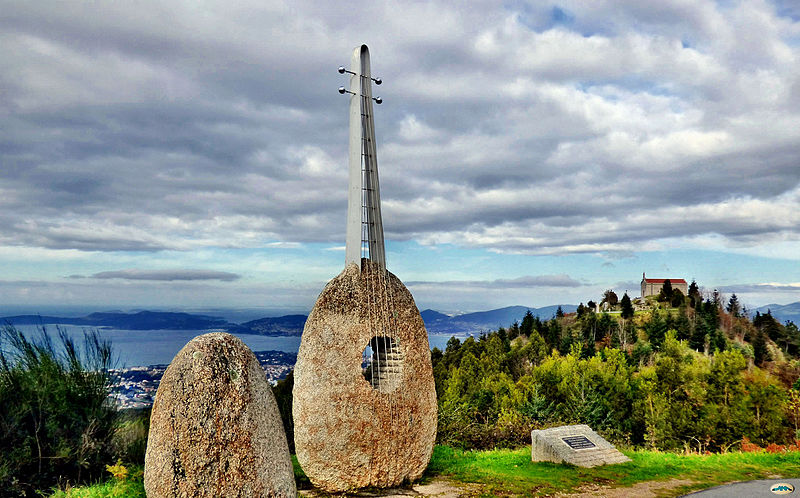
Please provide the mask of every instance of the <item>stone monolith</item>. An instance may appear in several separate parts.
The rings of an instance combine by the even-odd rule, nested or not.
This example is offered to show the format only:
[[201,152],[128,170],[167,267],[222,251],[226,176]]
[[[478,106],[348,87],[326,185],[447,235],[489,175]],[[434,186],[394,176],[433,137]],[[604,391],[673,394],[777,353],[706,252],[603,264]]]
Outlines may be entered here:
[[148,498],[173,497],[296,497],[296,487],[284,429],[274,396],[256,357],[242,341],[228,333],[210,333],[193,338],[175,357],[162,378],[153,406],[145,462],[144,484]]
[[[437,403],[427,335],[422,319],[410,293],[398,278],[377,264],[363,259],[361,272],[356,264],[350,264],[326,286],[320,295],[306,323],[295,369],[293,400],[295,443],[298,460],[313,484],[329,492],[339,492],[367,486],[388,487],[419,478],[428,464],[436,437],[437,421]],[[371,367],[363,370],[364,352],[367,346],[372,348]]]

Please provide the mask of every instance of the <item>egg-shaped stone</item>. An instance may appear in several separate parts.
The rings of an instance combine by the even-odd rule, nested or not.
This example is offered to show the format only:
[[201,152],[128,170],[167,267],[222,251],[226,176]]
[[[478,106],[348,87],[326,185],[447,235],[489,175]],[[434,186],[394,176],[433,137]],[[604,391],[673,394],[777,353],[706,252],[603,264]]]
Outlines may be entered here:
[[148,497],[296,497],[296,486],[285,433],[276,402],[263,370],[252,351],[239,339],[227,333],[208,333],[194,338],[181,349],[170,364],[161,380],[153,405],[145,461],[144,486]]
[[312,310],[305,326],[294,374],[293,407],[295,444],[298,461],[313,484],[329,492],[339,492],[368,486],[388,487],[419,478],[428,464],[436,437],[437,405],[427,332],[411,294],[397,277],[369,260],[362,260],[362,269],[351,263],[325,287]]

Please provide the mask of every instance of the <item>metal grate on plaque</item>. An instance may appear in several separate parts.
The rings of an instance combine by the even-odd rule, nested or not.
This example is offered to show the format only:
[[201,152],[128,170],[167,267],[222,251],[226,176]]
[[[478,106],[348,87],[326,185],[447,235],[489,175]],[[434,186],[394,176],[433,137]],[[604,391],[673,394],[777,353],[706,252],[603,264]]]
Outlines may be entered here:
[[594,448],[597,446],[586,437],[581,435],[576,436],[569,436],[560,438],[571,448],[578,450],[583,449],[587,449]]

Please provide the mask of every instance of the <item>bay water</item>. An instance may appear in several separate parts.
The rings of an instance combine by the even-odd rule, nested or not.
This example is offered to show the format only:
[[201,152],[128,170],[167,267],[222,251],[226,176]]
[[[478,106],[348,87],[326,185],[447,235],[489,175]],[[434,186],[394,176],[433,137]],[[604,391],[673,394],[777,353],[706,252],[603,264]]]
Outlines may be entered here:
[[[88,328],[83,326],[65,325],[47,325],[43,332],[51,337],[56,345],[60,344],[57,329],[61,328],[73,339],[78,347],[82,347],[84,331],[92,329],[97,330],[101,338],[111,342],[116,360],[116,368],[122,368],[162,364],[169,364],[177,352],[194,337],[209,332],[196,330],[127,330],[103,328]],[[236,334],[252,351],[261,351],[274,350],[291,353],[297,353],[301,342],[301,336],[264,336],[249,334]],[[429,343],[431,348],[435,347],[444,350],[451,334],[429,334]],[[36,338],[42,332],[41,327],[32,325],[16,326],[29,338]],[[467,335],[457,335],[462,341]]]

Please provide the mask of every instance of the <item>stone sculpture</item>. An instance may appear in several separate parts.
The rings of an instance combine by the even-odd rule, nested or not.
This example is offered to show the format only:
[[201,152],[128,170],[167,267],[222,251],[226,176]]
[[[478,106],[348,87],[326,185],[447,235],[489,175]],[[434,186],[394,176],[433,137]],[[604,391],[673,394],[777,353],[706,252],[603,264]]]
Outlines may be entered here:
[[[363,270],[352,264],[328,284],[319,297],[306,323],[295,371],[293,408],[297,457],[304,471],[314,484],[330,492],[338,492],[366,486],[387,487],[420,478],[428,463],[436,436],[437,405],[426,330],[411,295],[399,280],[390,273],[384,278],[383,270],[366,260]],[[386,329],[375,329],[375,314],[390,296],[394,303],[392,316],[378,316],[391,325]],[[380,364],[372,358],[365,377],[362,370],[362,351],[371,344],[374,356],[379,356]],[[375,292],[385,284],[386,291]]]
[[350,121],[350,176],[345,267],[322,291],[306,322],[294,374],[293,405],[295,444],[298,461],[313,484],[329,492],[339,492],[366,486],[387,487],[420,477],[429,462],[435,440],[437,423],[437,403],[427,335],[422,319],[410,293],[398,278],[386,269],[372,106],[372,102],[382,103],[371,95],[371,81],[381,82],[371,77],[368,48],[362,44],[354,50],[350,72],[341,66],[338,72],[351,74],[350,92],[340,87],[339,92],[351,94]]
[[175,357],[162,378],[153,405],[145,462],[144,484],[148,497],[296,497],[296,488],[285,433],[276,402],[263,370],[251,350],[235,336],[224,333],[210,333],[193,338]]

